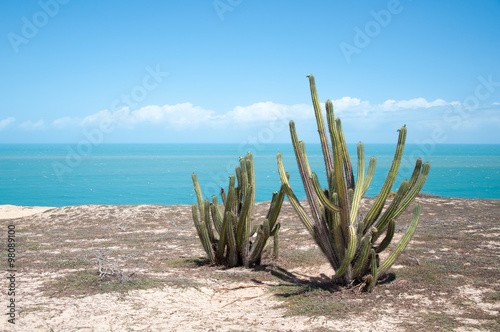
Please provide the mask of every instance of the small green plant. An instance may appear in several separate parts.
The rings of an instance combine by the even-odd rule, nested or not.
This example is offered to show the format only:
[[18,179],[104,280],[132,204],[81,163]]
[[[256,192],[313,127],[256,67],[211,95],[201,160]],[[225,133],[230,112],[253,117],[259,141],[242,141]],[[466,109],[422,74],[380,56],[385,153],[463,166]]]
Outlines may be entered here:
[[358,161],[356,183],[339,117],[335,120],[332,101],[326,100],[326,114],[332,149],[328,140],[313,75],[309,75],[310,88],[324,159],[328,184],[328,189],[321,188],[316,174],[311,172],[304,143],[297,138],[294,122],[290,120],[290,131],[297,163],[310,207],[310,214],[307,213],[295,195],[288,181],[288,175],[284,169],[281,152],[277,154],[279,174],[287,196],[302,221],[335,270],[334,278],[342,281],[345,285],[350,286],[356,282],[364,284],[364,289],[369,290],[374,287],[377,281],[391,266],[407,245],[416,230],[421,210],[420,205],[416,205],[411,223],[405,234],[384,262],[380,263],[379,254],[388,247],[394,235],[396,220],[413,201],[425,183],[430,167],[429,163],[422,164],[422,160],[418,158],[411,178],[402,182],[390,205],[383,211],[387,198],[394,183],[401,162],[406,136],[406,125],[399,129],[399,138],[394,158],[389,173],[381,190],[374,203],[364,218],[358,215],[360,201],[366,192],[373,177],[376,162],[375,157],[371,158],[366,176],[363,144],[359,142],[357,151]]
[[[203,198],[196,174],[192,173],[192,179],[198,202],[192,206],[193,219],[198,235],[211,263],[218,265],[225,265],[229,267],[240,266],[247,267],[260,264],[262,254],[273,236],[274,242],[274,255],[278,256],[278,233],[280,226],[277,220],[285,194],[283,185],[279,192],[274,192],[270,206],[266,217],[262,224],[254,226],[255,186],[255,179],[253,157],[250,151],[244,158],[240,158],[240,166],[236,166],[236,175],[229,176],[229,185],[227,193],[221,189],[221,197],[224,204],[219,204],[216,195],[212,196],[212,203],[207,199]],[[238,183],[235,187],[236,177]]]

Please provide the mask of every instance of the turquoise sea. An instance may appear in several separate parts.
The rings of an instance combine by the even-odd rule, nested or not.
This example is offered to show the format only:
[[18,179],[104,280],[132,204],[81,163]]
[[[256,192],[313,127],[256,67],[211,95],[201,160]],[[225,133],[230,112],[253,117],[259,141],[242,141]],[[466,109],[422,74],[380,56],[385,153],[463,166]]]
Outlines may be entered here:
[[[270,200],[272,192],[279,189],[280,182],[277,170],[276,153],[282,151],[286,170],[291,173],[291,183],[299,198],[305,198],[291,144],[259,144],[251,145],[229,144],[108,144],[94,145],[38,144],[2,144],[0,148],[0,204],[8,204],[30,206],[58,206],[90,204],[192,204],[195,200],[191,177],[192,172],[196,172],[204,195],[208,197],[219,192],[221,187],[227,187],[229,175],[233,173],[240,157],[250,150],[254,155],[256,174],[256,200],[261,201]],[[402,180],[410,176],[417,156],[431,163],[431,172],[422,192],[447,197],[490,198],[500,199],[500,145],[448,145],[420,146],[408,144],[405,149],[405,154],[393,191]],[[375,196],[383,184],[394,155],[395,144],[365,144],[365,164],[373,154],[378,160],[374,179],[366,195]],[[318,174],[321,182],[326,183],[324,164],[320,144],[310,144],[306,146],[311,169]],[[354,168],[357,163],[356,146],[348,145]]]

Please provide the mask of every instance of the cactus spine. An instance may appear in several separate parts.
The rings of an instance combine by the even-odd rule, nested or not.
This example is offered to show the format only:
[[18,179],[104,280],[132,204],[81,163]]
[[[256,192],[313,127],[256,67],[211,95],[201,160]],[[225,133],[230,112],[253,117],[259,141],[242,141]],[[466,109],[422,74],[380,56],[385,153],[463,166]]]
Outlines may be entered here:
[[[407,245],[416,230],[421,209],[420,205],[416,205],[411,223],[406,233],[386,260],[380,264],[378,254],[387,248],[393,238],[395,227],[395,221],[413,201],[424,184],[430,169],[430,163],[422,164],[422,160],[418,158],[411,178],[402,182],[396,195],[387,209],[382,213],[386,200],[395,181],[402,157],[406,138],[406,126],[400,128],[396,151],[388,175],[380,192],[364,219],[358,216],[360,202],[367,190],[373,177],[376,161],[373,156],[370,160],[368,170],[365,177],[365,164],[363,143],[359,142],[357,151],[358,163],[356,181],[354,179],[352,167],[343,133],[340,119],[334,117],[333,103],[328,99],[325,104],[330,142],[326,130],[313,76],[309,75],[310,90],[326,169],[328,188],[322,189],[315,173],[311,172],[308,162],[304,143],[298,140],[294,122],[290,120],[290,133],[298,166],[311,212],[307,213],[293,192],[283,165],[281,152],[277,156],[279,174],[287,196],[303,223],[329,261],[335,271],[335,278],[341,279],[345,285],[352,285],[356,282],[364,283],[364,290],[370,290],[375,286],[377,279],[387,271]],[[378,239],[384,234],[383,240]]]
[[280,225],[277,220],[285,195],[284,187],[282,186],[279,192],[274,192],[267,215],[262,224],[254,226],[255,186],[255,174],[252,154],[249,152],[244,158],[240,158],[240,165],[236,167],[236,175],[229,176],[229,186],[227,192],[223,191],[221,193],[223,204],[219,204],[216,195],[212,196],[212,203],[207,199],[203,200],[201,190],[195,173],[191,174],[198,204],[193,204],[192,208],[193,220],[202,245],[211,263],[218,265],[225,265],[229,267],[259,265],[264,250],[269,244],[272,236],[274,243],[274,255],[278,256],[278,233]]

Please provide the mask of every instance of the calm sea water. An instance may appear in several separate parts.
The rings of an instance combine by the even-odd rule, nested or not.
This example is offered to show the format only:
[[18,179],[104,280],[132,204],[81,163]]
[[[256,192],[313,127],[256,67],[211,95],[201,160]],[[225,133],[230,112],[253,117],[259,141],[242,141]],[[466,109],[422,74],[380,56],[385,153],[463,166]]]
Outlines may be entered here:
[[[270,200],[272,192],[279,189],[280,182],[277,170],[276,153],[282,151],[286,170],[291,173],[291,183],[299,198],[305,198],[291,144],[277,144],[261,145],[250,148],[236,144],[104,144],[97,146],[82,146],[59,144],[18,144],[14,145],[0,145],[0,204],[9,204],[31,206],[58,206],[88,204],[192,204],[195,200],[191,177],[192,172],[196,172],[204,195],[208,197],[219,192],[221,187],[227,188],[229,175],[233,173],[239,158],[249,150],[253,152],[256,172],[256,200],[261,201]],[[393,190],[397,189],[401,181],[411,175],[416,158],[420,156],[431,163],[431,172],[422,192],[441,196],[477,198],[500,198],[500,145],[439,145],[432,147],[422,147],[407,144],[403,162]],[[395,145],[366,144],[365,149],[366,165],[371,155],[377,156],[377,166],[374,178],[367,195],[374,196],[378,193],[385,179],[394,154]],[[326,183],[324,164],[320,144],[306,146],[311,169],[318,174],[321,182]],[[357,164],[356,145],[348,145],[353,165]]]

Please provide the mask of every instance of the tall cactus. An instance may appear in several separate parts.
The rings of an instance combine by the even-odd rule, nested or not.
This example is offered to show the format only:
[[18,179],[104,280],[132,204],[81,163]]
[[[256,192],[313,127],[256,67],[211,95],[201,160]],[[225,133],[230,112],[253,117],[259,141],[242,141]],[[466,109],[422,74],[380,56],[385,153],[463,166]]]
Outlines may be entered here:
[[197,198],[198,204],[193,204],[192,209],[193,219],[198,235],[211,263],[218,265],[225,265],[229,267],[259,265],[263,251],[268,245],[272,236],[274,241],[274,255],[278,256],[278,233],[280,226],[277,220],[285,195],[285,190],[283,185],[279,192],[274,192],[267,215],[262,224],[254,226],[255,184],[255,174],[252,154],[249,152],[244,158],[240,158],[240,165],[236,167],[236,175],[229,176],[229,186],[227,192],[221,190],[221,197],[224,204],[219,204],[216,195],[212,196],[212,203],[207,199],[203,198],[196,174],[192,173],[192,179]]
[[406,136],[406,125],[399,129],[399,136],[395,154],[389,173],[381,190],[374,203],[363,219],[358,214],[361,199],[367,190],[373,177],[376,163],[375,156],[370,159],[368,170],[365,176],[364,146],[360,141],[357,150],[358,162],[356,182],[354,179],[352,167],[343,133],[340,118],[335,119],[332,101],[327,100],[325,104],[330,142],[326,130],[313,76],[308,74],[313,105],[324,158],[328,183],[328,189],[321,188],[317,176],[310,169],[304,143],[298,140],[294,122],[290,120],[290,131],[296,159],[310,208],[309,215],[293,192],[283,165],[281,152],[277,154],[279,174],[287,196],[292,205],[335,271],[334,279],[340,279],[347,285],[352,285],[357,282],[365,284],[364,289],[369,290],[375,286],[377,279],[387,271],[405,248],[413,235],[417,226],[421,209],[420,205],[416,205],[410,225],[404,236],[384,262],[380,264],[378,255],[387,248],[393,237],[395,229],[395,221],[413,201],[423,186],[430,170],[430,163],[422,164],[422,160],[418,158],[411,178],[402,182],[396,195],[385,211],[383,209],[396,177],[402,158]]

